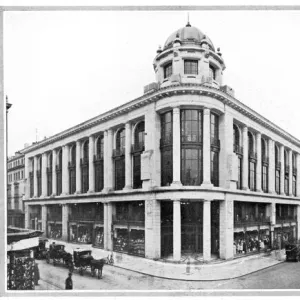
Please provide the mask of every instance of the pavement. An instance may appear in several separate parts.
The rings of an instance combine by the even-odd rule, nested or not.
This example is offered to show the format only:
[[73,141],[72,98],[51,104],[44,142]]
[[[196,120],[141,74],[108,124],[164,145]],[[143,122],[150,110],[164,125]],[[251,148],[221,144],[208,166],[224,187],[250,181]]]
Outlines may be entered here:
[[[254,254],[230,260],[223,260],[219,259],[206,263],[200,260],[194,263],[193,259],[188,257],[184,262],[179,263],[159,261],[134,256],[121,253],[113,252],[114,262],[114,267],[137,272],[141,274],[170,279],[192,281],[211,281],[232,279],[247,275],[270,267],[282,263],[285,259],[285,250],[277,250],[271,252]],[[90,245],[77,244],[55,241],[57,243],[62,243],[66,245],[65,250],[71,253],[77,248],[92,250],[92,254],[95,259],[98,259],[106,257],[112,253],[111,251],[95,248]]]

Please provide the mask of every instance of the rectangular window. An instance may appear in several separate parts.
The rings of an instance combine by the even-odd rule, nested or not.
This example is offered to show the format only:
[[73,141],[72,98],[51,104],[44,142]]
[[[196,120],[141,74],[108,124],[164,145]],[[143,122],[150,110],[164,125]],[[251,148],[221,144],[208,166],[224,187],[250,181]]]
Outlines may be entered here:
[[119,157],[121,158],[115,159],[115,190],[120,190],[124,188],[125,184],[125,157],[123,156]]
[[219,186],[219,152],[217,151],[211,151],[211,183],[215,186]]
[[289,175],[287,174],[285,174],[284,183],[284,192],[287,196],[289,193]]
[[295,197],[297,195],[296,186],[296,180],[297,182],[296,177],[294,174],[293,178],[292,187],[292,192]]
[[262,167],[262,188],[263,192],[267,193],[268,191],[268,166],[264,165]]
[[238,174],[237,189],[242,189],[242,157],[240,156],[238,156]]
[[197,75],[198,73],[198,60],[185,60],[184,63],[184,74],[186,74]]
[[133,156],[133,188],[135,189],[142,188],[141,171],[141,154],[139,153],[134,155]]
[[173,62],[169,63],[164,67],[164,77],[165,79],[171,76],[172,74],[172,63]]
[[202,150],[200,149],[182,149],[182,153],[181,155],[182,159],[181,164],[181,180],[183,185],[199,186],[202,182]]
[[216,72],[214,67],[211,65],[209,67],[209,77],[214,80],[215,80],[216,76]]
[[161,149],[161,185],[164,186],[170,186],[173,180],[173,162],[172,148],[165,148],[165,147]]

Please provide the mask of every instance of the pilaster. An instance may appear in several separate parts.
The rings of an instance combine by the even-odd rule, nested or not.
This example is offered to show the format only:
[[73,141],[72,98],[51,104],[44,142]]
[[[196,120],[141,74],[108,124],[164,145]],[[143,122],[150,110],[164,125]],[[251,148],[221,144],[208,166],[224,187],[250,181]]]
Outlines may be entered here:
[[211,183],[211,156],[210,129],[210,109],[206,108],[204,108],[203,113],[203,182],[201,186],[207,188],[212,188],[213,186]]
[[67,204],[63,204],[62,207],[62,239],[67,242],[68,240],[68,230],[69,212],[69,205]]
[[233,242],[234,228],[233,224],[234,214],[234,202],[225,198],[225,200],[224,201],[220,201],[220,258],[223,259],[228,259],[233,258]]
[[108,130],[104,132],[104,147],[105,151],[104,156],[104,169],[106,176],[104,176],[104,187],[103,192],[108,192],[112,190],[113,188],[113,161],[112,157],[113,151],[113,133],[112,129],[108,129]]
[[208,261],[211,260],[211,201],[207,200],[206,199],[203,203],[203,257],[204,261]]
[[178,107],[174,107],[173,110],[173,181],[171,185],[171,186],[175,187],[182,186],[180,175],[181,174],[180,165],[181,150],[180,133],[180,110]]
[[47,230],[47,207],[46,205],[42,205],[41,208],[42,227],[43,235],[46,236]]
[[131,153],[132,135],[132,126],[130,122],[127,122],[125,125],[125,185],[124,190],[128,190],[132,189],[132,157]]
[[160,258],[161,254],[161,206],[160,202],[155,199],[149,199],[145,201],[145,257],[151,259]]
[[280,180],[280,193],[281,195],[285,195],[284,188],[285,169],[284,151],[284,146],[282,145],[280,145],[280,157],[281,163]]
[[[25,158],[25,183],[26,181],[25,188],[25,198],[28,199],[30,198],[30,171],[32,171],[32,162],[30,158],[26,157]],[[26,226],[25,227],[26,229]]]
[[176,199],[177,200],[173,200],[173,260],[178,261],[180,261],[181,257],[181,204],[180,200]]
[[292,150],[290,150],[288,151],[289,159],[289,196],[293,196],[293,169],[292,154]]
[[296,176],[297,174],[296,179],[296,196],[299,197],[300,193],[300,155],[298,152],[296,155],[296,163],[297,171]]
[[95,144],[95,139],[93,135],[92,135],[90,136],[89,137],[89,188],[88,193],[94,193],[95,191],[95,175],[94,162]]
[[38,194],[37,179],[37,173],[38,167],[37,169],[38,161],[38,157],[36,156],[34,156],[34,165],[33,176],[34,180],[33,178],[34,184],[34,197],[36,198]]
[[300,240],[300,205],[297,205],[297,240]]
[[105,234],[106,236],[107,250],[113,251],[113,233],[112,229],[113,225],[113,218],[112,220],[113,213],[112,215],[113,208],[113,204],[114,203],[110,202],[108,203],[107,204],[107,215],[106,230],[104,227]]
[[29,216],[30,218],[29,214],[30,212],[29,205],[25,203],[24,208],[24,225],[25,229],[29,229],[30,228],[29,223]]

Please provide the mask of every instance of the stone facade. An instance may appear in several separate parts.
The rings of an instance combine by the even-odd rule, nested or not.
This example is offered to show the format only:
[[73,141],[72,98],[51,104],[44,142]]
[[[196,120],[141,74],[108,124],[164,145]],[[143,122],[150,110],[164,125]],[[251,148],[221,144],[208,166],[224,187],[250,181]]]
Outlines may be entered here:
[[[158,50],[154,62],[157,83],[145,88],[146,93],[141,97],[27,148],[22,151],[25,156],[26,191],[25,210],[26,226],[31,226],[30,218],[31,208],[41,206],[42,230],[48,235],[46,205],[57,205],[62,212],[62,239],[69,240],[68,220],[71,216],[70,205],[101,204],[103,208],[101,213],[86,210],[86,215],[82,216],[84,225],[77,223],[78,241],[92,234],[94,240],[106,250],[119,251],[154,259],[171,256],[173,260],[180,261],[185,253],[199,253],[206,262],[216,255],[223,259],[231,259],[236,253],[236,241],[243,239],[250,241],[258,231],[257,239],[272,239],[286,237],[299,238],[300,141],[267,120],[235,98],[233,90],[226,86],[222,86],[222,76],[225,66],[222,56],[214,48],[210,40],[197,29],[189,24],[168,39],[164,48]],[[198,116],[196,130],[201,137],[197,144],[193,135],[183,136],[183,115],[187,110]],[[183,165],[188,163],[184,153],[189,153],[185,150],[199,149],[198,174],[194,175],[195,181],[189,179],[187,170],[183,170]],[[58,153],[62,150],[62,194],[57,193],[57,179]],[[38,196],[37,162],[42,157],[41,173],[42,195]],[[47,192],[47,176],[52,176],[52,195]],[[49,167],[47,157],[52,153],[52,175],[45,170]],[[101,242],[102,233],[95,230],[97,221],[103,227],[103,246]],[[280,146],[279,160],[275,162],[275,144]],[[277,171],[279,175],[280,194],[275,192]],[[288,166],[284,160],[283,150],[288,150]],[[84,152],[85,141],[89,141],[88,152]],[[145,125],[141,132],[137,131],[141,122]],[[30,172],[34,176],[30,192]],[[166,121],[164,117],[169,111],[171,119]],[[82,190],[87,181],[88,185],[87,193]],[[103,188],[96,192],[96,186],[101,186],[103,179]],[[167,140],[166,128],[172,133]],[[167,178],[163,174],[170,176],[170,182],[165,183]],[[288,194],[284,193],[287,183],[289,188]],[[85,155],[89,158],[86,166],[84,161]]]

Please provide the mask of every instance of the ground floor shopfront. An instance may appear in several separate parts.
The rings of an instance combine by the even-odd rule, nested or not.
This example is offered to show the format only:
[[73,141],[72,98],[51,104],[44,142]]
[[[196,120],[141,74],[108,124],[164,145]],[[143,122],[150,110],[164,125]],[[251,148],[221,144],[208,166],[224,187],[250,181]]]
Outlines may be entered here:
[[43,230],[47,238],[82,244],[89,244],[102,249],[155,259],[163,258],[178,261],[187,256],[209,260],[213,258],[229,259],[235,256],[242,255],[257,251],[263,251],[273,247],[282,248],[286,242],[299,238],[299,205],[251,202],[228,199],[222,200],[211,199],[207,200],[194,198],[188,199],[155,199],[152,195],[144,200],[136,199],[132,200],[125,197],[116,197],[110,201],[99,199],[91,201],[87,199],[76,201],[69,199],[59,201],[27,202],[25,208],[25,223],[28,228]]

